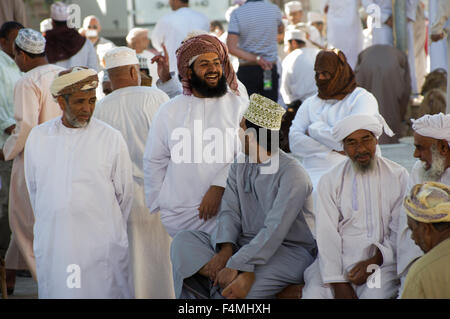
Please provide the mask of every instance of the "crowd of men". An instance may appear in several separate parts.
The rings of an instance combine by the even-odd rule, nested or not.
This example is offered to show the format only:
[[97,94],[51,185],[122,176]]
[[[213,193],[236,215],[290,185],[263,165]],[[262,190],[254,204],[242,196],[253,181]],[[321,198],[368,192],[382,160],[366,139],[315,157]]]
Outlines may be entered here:
[[[87,16],[80,31],[67,26],[68,8],[62,1],[51,5],[51,18],[42,22],[40,32],[9,20],[0,27],[0,136],[2,145],[0,167],[0,280],[3,297],[14,293],[17,271],[28,270],[38,286],[39,298],[194,298],[206,299],[275,298],[333,299],[450,298],[450,114],[435,112],[411,120],[417,162],[411,172],[382,155],[380,144],[397,143],[406,110],[425,74],[419,73],[421,49],[414,51],[420,38],[414,32],[423,10],[422,1],[408,1],[409,56],[393,47],[392,1],[362,1],[365,8],[375,3],[381,7],[382,26],[369,29],[372,34],[363,33],[357,0],[326,0],[322,12],[304,12],[301,1],[289,1],[282,12],[276,5],[262,0],[236,1],[227,13],[228,29],[189,7],[189,0],[168,0],[173,12],[159,20],[150,37],[148,29],[134,27],[126,37],[127,46],[118,46],[101,36],[100,20],[94,16]],[[450,16],[450,3],[440,0],[435,9],[431,40],[443,41]],[[444,55],[434,54],[442,65]]]

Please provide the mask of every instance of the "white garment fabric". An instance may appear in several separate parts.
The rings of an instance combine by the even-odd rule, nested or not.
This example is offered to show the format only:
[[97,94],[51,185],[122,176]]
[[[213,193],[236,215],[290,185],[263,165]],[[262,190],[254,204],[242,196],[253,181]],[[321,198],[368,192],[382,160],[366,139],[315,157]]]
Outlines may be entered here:
[[383,131],[389,136],[393,136],[394,134],[387,124],[385,120],[381,115],[377,114],[372,115],[360,114],[354,114],[346,117],[340,121],[333,127],[332,131],[332,135],[336,141],[343,141],[347,137],[354,132],[358,130],[365,130],[369,131],[373,133],[377,139],[382,135]]
[[36,260],[39,298],[93,298],[108,299],[133,297],[131,282],[128,274],[128,242],[126,226],[133,200],[132,167],[126,144],[120,132],[93,117],[86,128],[72,129],[64,126],[60,116],[33,129],[29,136],[25,149],[25,174],[31,202],[36,220],[34,230],[34,249]]
[[[392,28],[385,24],[388,19],[392,16],[392,0],[362,0],[362,3],[367,13],[368,10],[373,12],[373,8],[377,5],[380,9],[380,27],[375,24],[379,21],[373,20],[372,31],[372,45],[376,45],[378,44],[385,45],[389,45],[393,46],[393,41],[394,41]],[[376,13],[374,11],[374,16]]]
[[[215,229],[216,225],[215,217],[206,221],[200,219],[198,209],[205,193],[213,185],[220,186],[225,188],[229,167],[240,150],[240,144],[237,138],[237,132],[243,114],[248,106],[248,97],[240,87],[241,96],[237,96],[229,90],[222,98],[198,98],[194,96],[179,95],[160,107],[153,120],[147,141],[144,157],[144,174],[145,190],[147,206],[152,213],[160,211],[162,222],[171,237],[181,230],[201,230],[210,233]],[[212,154],[212,148],[217,150],[216,157],[204,154]],[[213,143],[221,145],[214,147]]]
[[[447,43],[445,38],[439,41],[434,42],[429,39],[429,43],[430,65],[430,73],[439,68],[443,68],[444,70],[448,70]],[[441,16],[439,4],[440,6],[439,1],[429,1],[429,36],[433,35],[433,26],[436,21],[438,25],[440,20]],[[437,31],[443,32],[441,31],[445,29],[450,29],[450,21],[448,20],[442,24],[442,29]],[[447,0],[443,0],[446,5]],[[445,10],[443,15],[445,17]]]
[[285,103],[289,104],[297,100],[305,101],[309,97],[317,93],[317,88],[315,78],[314,66],[317,54],[319,53],[319,49],[309,48],[303,48],[301,49],[297,49],[286,56],[282,63],[282,70],[280,92]]
[[127,87],[116,90],[97,103],[94,116],[110,125],[121,132],[128,146],[133,166],[134,194],[133,204],[128,222],[128,234],[130,250],[130,269],[134,284],[136,298],[155,299],[163,299],[174,298],[170,258],[169,253],[171,240],[164,228],[160,220],[159,214],[151,214],[145,204],[143,160],[145,146],[152,119],[161,105],[169,100],[168,96],[159,89],[135,86]]
[[159,79],[157,67],[157,64],[155,63],[151,64],[151,59],[156,55],[151,52],[147,50],[144,50],[144,51],[138,54],[136,54],[146,58],[147,58],[147,63],[150,75],[152,78],[152,87],[156,87],[156,83]]
[[[408,271],[415,260],[424,254],[422,250],[415,243],[411,238],[412,233],[407,224],[407,214],[404,208],[399,219],[399,226],[397,242],[397,254],[398,258],[397,263],[397,273],[400,278],[402,283],[399,296],[401,296]],[[412,169],[408,182],[405,196],[409,194],[413,186],[426,182],[423,176],[423,164],[419,159]],[[437,182],[439,182],[450,186],[450,168],[448,168]]]
[[162,43],[166,46],[169,56],[170,72],[177,72],[177,66],[176,51],[188,34],[195,30],[202,30],[209,33],[209,19],[203,14],[187,7],[183,7],[164,16],[158,21],[152,32],[151,38],[152,44],[156,50],[163,52]]
[[395,296],[398,290],[396,271],[396,244],[398,224],[398,219],[402,211],[402,206],[408,178],[408,171],[399,165],[387,159],[376,156],[374,169],[363,174],[355,171],[352,161],[348,159],[337,166],[322,177],[319,183],[315,208],[315,220],[318,251],[318,261],[305,271],[305,286],[303,290],[303,298],[332,298],[332,292],[331,283],[343,283],[348,282],[346,277],[348,272],[359,262],[374,256],[377,248],[381,252],[383,259],[380,288],[376,289],[370,289],[365,285],[356,291],[359,298],[390,298]]
[[75,66],[82,66],[90,68],[99,71],[99,68],[97,54],[95,48],[89,40],[86,40],[82,48],[74,55],[68,59],[57,62],[53,64],[63,67],[65,69],[69,69]]
[[357,87],[353,92],[348,95],[342,100],[324,100],[319,98],[317,94],[304,101],[292,123],[289,134],[289,143],[291,152],[303,159],[303,166],[311,177],[314,189],[322,175],[332,167],[346,159],[347,157],[335,152],[343,150],[342,143],[334,139],[332,135],[332,130],[335,124],[346,116],[353,114],[366,114],[370,115],[379,114],[377,101],[373,95],[363,88]]
[[337,48],[343,51],[347,58],[347,60],[352,69],[356,66],[358,54],[363,50],[363,38],[362,27],[359,14],[359,0],[326,0],[325,4],[329,6],[327,17],[327,36],[329,48]]

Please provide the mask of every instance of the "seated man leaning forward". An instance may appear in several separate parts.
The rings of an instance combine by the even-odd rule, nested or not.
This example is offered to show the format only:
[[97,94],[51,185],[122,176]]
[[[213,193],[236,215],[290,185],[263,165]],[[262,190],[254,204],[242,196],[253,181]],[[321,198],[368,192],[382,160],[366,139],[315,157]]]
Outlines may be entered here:
[[[389,135],[394,135],[380,115],[365,115],[361,114],[348,116],[336,124],[332,132],[336,140],[343,142],[343,147],[348,159],[334,167],[319,180],[315,213],[316,238],[319,252],[316,262],[305,271],[305,287],[303,291],[303,298],[326,298],[379,299],[396,297],[398,287],[398,281],[396,272],[395,251],[397,225],[408,178],[407,170],[395,163],[376,154],[377,140],[384,130]],[[375,270],[374,274],[369,276]]]
[[309,177],[298,161],[278,148],[278,134],[284,109],[274,102],[257,94],[252,94],[250,105],[241,122],[240,138],[246,155],[244,160],[238,160],[231,166],[217,221],[217,228],[212,235],[202,231],[184,231],[177,234],[172,243],[171,252],[176,298],[273,298],[290,284],[302,284],[304,271],[313,261],[316,254],[316,245],[311,232],[305,219],[305,215],[310,216],[312,186]]

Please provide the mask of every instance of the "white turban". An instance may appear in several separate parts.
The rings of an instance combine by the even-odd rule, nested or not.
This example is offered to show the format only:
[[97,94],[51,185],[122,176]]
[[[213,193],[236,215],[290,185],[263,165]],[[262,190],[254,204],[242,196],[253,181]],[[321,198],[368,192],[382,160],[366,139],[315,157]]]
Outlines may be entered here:
[[302,41],[306,43],[307,41],[306,33],[302,30],[294,29],[290,29],[285,32],[285,40],[286,42],[290,40],[298,40]]
[[302,3],[298,1],[292,1],[285,4],[285,10],[286,14],[288,14],[292,12],[301,11],[303,10],[302,5]]
[[67,20],[69,16],[68,7],[65,3],[61,2],[57,1],[59,2],[56,2],[51,5],[51,17],[53,20],[60,21],[67,21]]
[[416,120],[413,119],[411,120],[413,124],[412,127],[414,131],[420,135],[431,138],[439,140],[445,140],[450,144],[450,114],[446,115],[442,113],[432,115],[426,115]]
[[332,132],[333,137],[336,141],[340,142],[357,130],[367,130],[371,132],[375,135],[377,139],[382,135],[383,131],[389,136],[392,137],[394,134],[387,124],[385,120],[381,115],[377,114],[372,115],[364,114],[354,114],[356,115],[351,115],[341,120],[333,127]]
[[323,17],[320,13],[312,11],[310,11],[309,13],[308,11],[307,17],[308,23],[320,22],[324,22],[324,18]]
[[78,91],[85,91],[97,88],[98,84],[98,76],[95,70],[82,67],[72,67],[74,68],[64,71],[60,72],[53,82],[50,88],[51,93],[55,98],[60,95],[71,94]]

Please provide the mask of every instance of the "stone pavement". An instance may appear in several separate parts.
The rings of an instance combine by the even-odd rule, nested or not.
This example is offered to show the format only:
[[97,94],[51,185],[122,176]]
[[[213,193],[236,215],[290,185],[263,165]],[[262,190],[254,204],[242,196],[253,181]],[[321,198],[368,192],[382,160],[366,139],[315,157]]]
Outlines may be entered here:
[[[398,163],[406,168],[410,171],[414,164],[416,160],[413,156],[414,151],[413,140],[412,136],[411,137],[403,138],[399,144],[381,145],[382,155]],[[11,299],[32,299],[37,298],[37,285],[32,278],[17,277],[16,282],[16,287],[14,295],[8,297]]]

